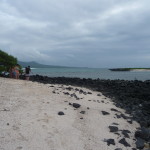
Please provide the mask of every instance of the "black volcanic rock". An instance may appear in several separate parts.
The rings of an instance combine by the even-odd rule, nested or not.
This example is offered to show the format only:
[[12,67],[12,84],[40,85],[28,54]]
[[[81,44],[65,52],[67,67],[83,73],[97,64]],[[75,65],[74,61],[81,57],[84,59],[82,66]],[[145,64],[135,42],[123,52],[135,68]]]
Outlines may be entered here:
[[108,115],[111,114],[105,111],[101,111],[103,115]]
[[73,107],[78,108],[81,106],[81,105],[77,103],[73,103]]
[[70,91],[74,89],[71,87],[68,87],[65,89]]
[[67,92],[62,92],[66,95],[71,95]]
[[76,98],[78,101],[79,99],[75,93],[74,93],[69,96]]
[[113,139],[108,139],[104,141],[108,143],[107,144],[108,146],[112,144],[113,145],[115,145],[115,140]]
[[64,115],[64,112],[60,111],[59,113],[58,111],[58,115]]
[[142,128],[139,130],[135,132],[135,136],[136,138],[140,138],[144,140],[149,141],[150,139],[150,129],[146,128],[142,127],[144,128]]
[[113,108],[111,108],[111,111],[119,112],[119,111]]
[[109,126],[110,132],[117,132],[118,131],[118,127],[114,126]]
[[112,125],[120,125],[117,123],[112,123]]
[[129,143],[128,144],[126,140],[125,139],[125,138],[122,139],[118,142],[120,143],[127,147],[131,147]]
[[128,133],[132,133],[131,132],[127,130],[123,130],[122,133],[123,134],[125,138],[130,138],[128,134]]
[[139,149],[143,149],[144,147],[144,143],[145,141],[143,139],[139,138],[138,137],[136,143],[135,143],[137,148]]
[[90,92],[86,93],[89,94],[93,94]]

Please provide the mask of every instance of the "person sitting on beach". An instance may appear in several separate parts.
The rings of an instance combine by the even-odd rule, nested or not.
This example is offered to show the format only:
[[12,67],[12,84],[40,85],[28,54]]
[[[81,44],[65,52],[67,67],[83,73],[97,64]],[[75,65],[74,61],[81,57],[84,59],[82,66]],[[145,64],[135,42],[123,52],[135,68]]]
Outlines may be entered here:
[[19,65],[18,64],[14,67],[16,74],[16,79],[19,79],[19,74],[20,76],[19,69]]
[[19,69],[20,71],[19,66],[17,63],[17,65],[11,68],[10,71],[10,75],[12,78],[19,79],[19,74],[20,76]]
[[25,72],[26,80],[28,80],[29,81],[31,70],[30,66],[29,66],[25,68]]

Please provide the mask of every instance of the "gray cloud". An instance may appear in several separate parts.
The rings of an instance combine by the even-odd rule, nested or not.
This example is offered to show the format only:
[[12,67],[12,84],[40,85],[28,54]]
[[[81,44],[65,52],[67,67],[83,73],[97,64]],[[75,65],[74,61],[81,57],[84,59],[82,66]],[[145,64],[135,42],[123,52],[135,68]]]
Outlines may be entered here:
[[6,0],[0,0],[0,48],[11,54],[16,56],[19,60],[26,61],[31,61],[33,60],[42,63],[54,65],[100,67],[149,67],[150,61],[150,20],[150,12],[149,8],[150,2],[149,0],[140,1],[142,0],[112,0],[108,1],[104,0],[88,0],[84,1],[78,0],[63,0],[59,1],[49,0],[12,0],[14,1]]

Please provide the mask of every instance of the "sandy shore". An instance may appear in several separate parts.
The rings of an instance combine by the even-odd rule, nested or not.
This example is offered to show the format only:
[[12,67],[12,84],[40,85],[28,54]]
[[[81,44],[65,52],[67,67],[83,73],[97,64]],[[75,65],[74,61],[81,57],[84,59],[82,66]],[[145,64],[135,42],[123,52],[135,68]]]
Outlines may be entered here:
[[[80,87],[67,86],[63,85],[55,85],[35,83],[28,81],[0,78],[0,150],[114,150],[117,148],[122,148],[122,150],[130,150],[135,147],[134,133],[139,124],[133,121],[133,124],[128,123],[127,121],[122,118],[117,119],[116,112],[119,116],[120,113],[124,114],[124,110],[117,108],[110,99],[102,95],[102,93],[88,90],[89,89],[82,88],[83,92],[79,92],[82,89]],[[126,147],[118,141],[125,137],[121,132],[124,128],[124,130],[128,130],[132,133],[129,133],[130,138],[126,138],[126,140],[132,147]],[[108,127],[114,123],[119,125],[114,125],[119,128],[118,134],[111,133]],[[115,139],[115,145],[107,145],[106,139]],[[70,104],[77,103],[81,105],[81,107],[76,109]],[[107,115],[102,115],[102,110],[111,113]],[[59,110],[60,111],[64,112],[65,115],[58,115]],[[117,112],[110,110],[113,108],[119,111]],[[72,95],[76,95],[78,99],[74,96]]]
[[150,69],[132,69],[129,71],[132,71],[136,72],[137,70],[137,72],[150,71]]

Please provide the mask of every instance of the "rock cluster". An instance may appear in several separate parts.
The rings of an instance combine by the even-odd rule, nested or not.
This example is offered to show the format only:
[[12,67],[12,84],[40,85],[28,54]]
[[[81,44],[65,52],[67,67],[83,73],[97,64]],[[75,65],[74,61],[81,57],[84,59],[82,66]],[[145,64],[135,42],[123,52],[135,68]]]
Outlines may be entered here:
[[[150,141],[150,111],[150,80],[145,81],[131,80],[133,81],[123,80],[106,80],[94,79],[76,78],[56,77],[51,77],[36,75],[30,77],[31,80],[34,81],[47,84],[47,83],[52,84],[61,84],[77,86],[89,88],[89,89],[102,92],[104,96],[105,95],[113,100],[115,105],[126,110],[126,113],[130,114],[133,117],[128,117],[122,114],[120,115],[115,114],[117,118],[123,118],[127,120],[128,122],[132,124],[133,119],[134,120],[140,123],[141,127],[142,128],[138,130],[135,135],[135,138],[137,138],[137,148],[141,148],[143,147],[142,143],[149,143]],[[86,95],[87,94],[93,94],[91,93],[87,93],[82,90],[79,90],[79,92]],[[75,95],[70,95],[73,97],[77,99],[79,98]],[[125,143],[125,142],[124,138],[119,142]],[[81,107],[74,104],[73,103],[73,107]],[[124,130],[123,135],[124,133],[126,137],[129,135],[127,135]],[[102,112],[103,114],[108,115],[108,113],[104,112]],[[113,109],[110,111],[116,111],[117,113],[117,110]],[[68,88],[69,92],[72,88]],[[25,77],[21,76],[22,80]],[[67,95],[70,93],[63,93]],[[145,128],[146,132],[143,132]]]

